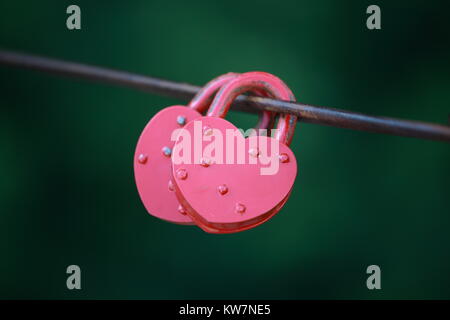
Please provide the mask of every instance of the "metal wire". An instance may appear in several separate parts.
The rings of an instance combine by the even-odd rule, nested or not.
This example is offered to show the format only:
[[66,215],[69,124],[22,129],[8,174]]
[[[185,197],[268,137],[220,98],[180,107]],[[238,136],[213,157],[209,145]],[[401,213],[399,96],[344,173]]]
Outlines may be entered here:
[[[284,113],[291,113],[297,115],[300,121],[317,124],[356,130],[433,140],[450,142],[450,127],[445,125],[383,117],[374,116],[337,109],[304,104],[252,96],[240,96],[232,107],[236,110],[255,113],[259,110],[266,110]],[[24,54],[10,51],[0,50],[0,64],[37,70],[65,76],[73,77],[112,84],[136,89],[155,94],[186,100],[190,100],[201,87],[185,83],[181,83],[99,67]]]

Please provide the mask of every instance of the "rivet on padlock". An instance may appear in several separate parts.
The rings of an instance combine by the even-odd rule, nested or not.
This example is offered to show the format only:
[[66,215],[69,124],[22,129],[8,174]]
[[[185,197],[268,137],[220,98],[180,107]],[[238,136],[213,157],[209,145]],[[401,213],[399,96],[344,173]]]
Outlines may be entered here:
[[[187,107],[183,106],[172,106],[159,111],[149,122],[143,131],[136,146],[134,168],[136,185],[141,199],[147,211],[154,216],[173,223],[190,225],[194,224],[191,218],[185,214],[184,209],[180,210],[180,205],[175,195],[171,171],[171,163],[170,158],[173,151],[172,147],[174,143],[170,138],[174,130],[184,127],[186,123],[202,116],[200,112],[208,108],[215,94],[220,88],[238,75],[234,73],[228,73],[212,80],[194,97]],[[270,112],[264,112],[259,125],[266,128],[272,119]],[[186,179],[188,174],[182,176]]]
[[[212,233],[230,233],[242,231],[256,226],[268,220],[282,208],[290,195],[297,173],[296,158],[288,146],[292,138],[296,123],[296,116],[281,113],[277,123],[277,132],[275,138],[258,136],[252,136],[245,139],[244,154],[258,162],[254,164],[224,163],[214,163],[209,167],[207,175],[201,164],[195,163],[178,163],[176,159],[172,158],[172,168],[174,176],[179,168],[189,171],[189,181],[179,180],[175,181],[177,197],[187,213],[204,231]],[[234,99],[239,95],[250,90],[265,90],[271,97],[283,100],[296,100],[287,86],[278,78],[270,74],[259,72],[250,72],[241,75],[221,88],[217,94],[208,112],[208,116],[199,118],[188,122],[183,129],[195,139],[195,127],[209,128],[213,131],[218,130],[219,134],[210,133],[216,137],[227,137],[226,130],[238,130],[233,124],[223,119]],[[270,160],[278,170],[272,174],[262,175],[262,160]],[[174,151],[186,147],[182,139],[178,139],[174,147]],[[272,153],[269,158],[267,146],[270,145]],[[227,154],[227,147],[222,151],[225,159]],[[191,143],[191,153],[195,151]],[[234,153],[237,147],[233,146]]]

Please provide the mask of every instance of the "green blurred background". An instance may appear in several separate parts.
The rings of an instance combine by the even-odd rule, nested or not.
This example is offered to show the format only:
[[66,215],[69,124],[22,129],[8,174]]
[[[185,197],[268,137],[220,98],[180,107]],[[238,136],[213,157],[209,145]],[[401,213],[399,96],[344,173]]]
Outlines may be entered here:
[[[299,123],[292,147],[299,162],[299,174],[290,200],[277,216],[258,228],[232,235],[209,235],[194,227],[185,227],[162,222],[147,214],[135,189],[132,165],[134,147],[144,125],[162,107],[181,102],[128,89],[0,66],[0,298],[127,299],[267,298],[272,299],[450,298],[450,151],[449,144]],[[15,1],[0,2],[0,47],[30,53],[108,67],[200,85],[223,72],[261,70],[274,73],[287,82],[301,102],[387,116],[446,123],[450,109],[450,31],[446,1],[204,1]],[[81,6],[82,30],[69,32],[66,27],[66,7],[72,3]],[[66,266],[77,263],[82,269],[82,291],[66,289]],[[382,31],[369,31],[366,27],[366,7],[378,3],[382,12]],[[366,268],[373,263],[382,267],[382,290],[369,291],[366,287]],[[256,123],[256,116],[231,111],[229,120],[246,129]]]

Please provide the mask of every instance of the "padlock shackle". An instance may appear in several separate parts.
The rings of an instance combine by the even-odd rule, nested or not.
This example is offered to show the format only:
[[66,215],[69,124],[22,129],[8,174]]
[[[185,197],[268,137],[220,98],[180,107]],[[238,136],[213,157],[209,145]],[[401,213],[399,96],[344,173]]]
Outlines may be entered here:
[[[290,101],[295,101],[295,97],[287,85],[279,78],[271,74],[263,72],[247,72],[236,77],[223,86],[216,95],[207,113],[207,116],[218,117],[225,117],[233,101],[240,95],[246,92],[256,90],[260,91],[264,90],[269,97],[276,99]],[[288,146],[291,142],[297,121],[297,117],[290,114],[280,114],[276,127],[278,131],[275,138]]]
[[[188,107],[202,113],[210,106],[216,94],[219,90],[221,88],[232,80],[237,78],[241,74],[237,73],[230,72],[217,77],[208,82],[202,89],[201,88],[189,103]],[[270,129],[272,122],[273,117],[273,113],[269,111],[262,111],[257,127],[259,129]],[[263,96],[267,96],[266,90],[259,90],[258,88],[254,90],[249,90],[257,94]]]
[[189,103],[187,106],[201,113],[207,110],[213,100],[215,95],[220,88],[232,80],[236,78],[239,74],[230,72],[217,77],[208,82],[205,86],[201,88]]

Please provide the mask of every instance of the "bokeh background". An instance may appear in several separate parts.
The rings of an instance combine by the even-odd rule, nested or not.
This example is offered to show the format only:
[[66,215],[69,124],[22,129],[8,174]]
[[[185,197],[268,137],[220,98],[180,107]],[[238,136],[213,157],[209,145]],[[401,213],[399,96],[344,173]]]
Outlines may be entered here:
[[[149,119],[162,107],[183,102],[127,89],[0,66],[0,298],[63,299],[190,299],[253,298],[278,299],[413,299],[450,298],[450,147],[445,143],[382,135],[300,123],[292,147],[298,159],[299,173],[291,198],[279,214],[259,228],[232,235],[208,235],[197,228],[174,225],[157,220],[145,212],[134,184],[132,161],[136,140]],[[450,31],[446,1],[202,1],[14,1],[0,1],[0,44],[3,48],[113,68],[200,85],[223,72],[261,70],[278,75],[289,84],[299,101],[372,114],[443,123],[447,123],[450,101]],[[82,30],[69,32],[66,27],[66,7],[72,3],[81,6]],[[82,269],[82,291],[66,289],[66,266],[77,263]],[[382,31],[369,31],[366,27],[366,7],[378,3],[382,12]],[[369,291],[366,287],[366,268],[373,263],[382,267],[382,290]],[[229,119],[241,128],[253,127],[257,116],[231,111]]]

